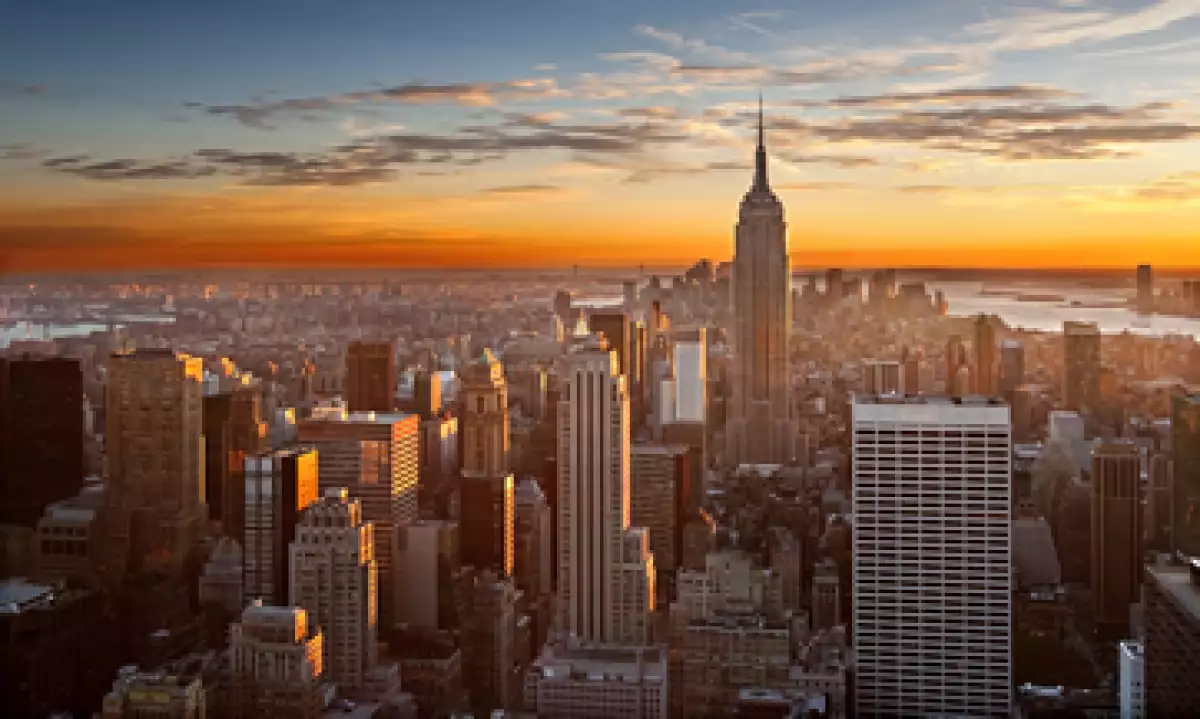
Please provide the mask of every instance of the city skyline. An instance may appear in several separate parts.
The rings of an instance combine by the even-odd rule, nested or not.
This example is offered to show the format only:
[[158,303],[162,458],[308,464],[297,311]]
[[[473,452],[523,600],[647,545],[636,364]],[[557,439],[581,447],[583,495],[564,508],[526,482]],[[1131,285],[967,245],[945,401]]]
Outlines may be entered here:
[[77,2],[19,8],[0,35],[0,101],[7,120],[0,142],[0,270],[19,272],[254,266],[528,267],[532,256],[542,266],[680,264],[700,254],[723,261],[732,255],[730,198],[740,193],[753,163],[755,96],[762,90],[773,187],[793,213],[793,266],[1116,267],[1148,262],[1163,268],[1200,266],[1200,246],[1188,239],[1200,212],[1195,98],[1200,87],[1187,73],[1199,50],[1200,2],[1059,0],[1016,9],[1003,3],[926,1],[920,10],[867,0],[834,7],[728,2],[634,4],[623,0],[600,8],[442,4],[418,8],[371,1],[334,11],[320,2],[164,8],[137,1],[99,9]]

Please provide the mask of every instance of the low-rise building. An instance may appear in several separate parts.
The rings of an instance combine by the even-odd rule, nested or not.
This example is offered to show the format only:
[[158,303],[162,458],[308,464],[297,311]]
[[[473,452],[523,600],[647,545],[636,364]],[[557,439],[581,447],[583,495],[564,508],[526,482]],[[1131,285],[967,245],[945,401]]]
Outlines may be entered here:
[[609,645],[587,645],[564,642],[553,642],[546,645],[527,673],[525,679],[525,708],[539,716],[560,719],[665,719],[668,714],[668,680],[667,650],[662,646],[632,647]]

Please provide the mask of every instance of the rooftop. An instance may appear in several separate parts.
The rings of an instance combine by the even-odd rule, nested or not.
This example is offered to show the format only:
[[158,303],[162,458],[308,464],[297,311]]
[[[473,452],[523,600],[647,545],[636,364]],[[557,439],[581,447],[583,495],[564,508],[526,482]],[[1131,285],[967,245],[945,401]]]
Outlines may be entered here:
[[[1160,589],[1171,597],[1179,607],[1196,619],[1200,621],[1200,588],[1192,576],[1194,569],[1186,564],[1172,564],[1160,563],[1153,565],[1148,565],[1147,570]],[[1193,558],[1192,562],[1198,562]]]
[[0,581],[0,614],[19,614],[54,597],[54,588],[47,585],[33,584],[20,577]]

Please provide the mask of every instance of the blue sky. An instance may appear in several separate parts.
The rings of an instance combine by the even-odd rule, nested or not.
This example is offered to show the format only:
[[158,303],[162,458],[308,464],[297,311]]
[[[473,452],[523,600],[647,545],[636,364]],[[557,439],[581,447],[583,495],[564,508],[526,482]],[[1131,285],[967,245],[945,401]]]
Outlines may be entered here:
[[[568,230],[580,219],[624,217],[652,228],[670,223],[649,209],[650,192],[664,213],[687,211],[697,233],[702,219],[721,233],[745,178],[751,107],[760,88],[766,96],[773,173],[782,192],[804,193],[801,202],[814,202],[812,242],[880,241],[888,233],[918,240],[919,217],[960,233],[1019,207],[1028,210],[1012,234],[1031,243],[1045,226],[1131,231],[1157,212],[1178,252],[1185,226],[1200,218],[1200,122],[1195,111],[1200,85],[1192,70],[1200,59],[1200,0],[1052,0],[1024,3],[976,0],[746,2],[707,0],[544,0],[484,1],[287,0],[185,2],[41,0],[10,5],[0,26],[0,196],[0,226],[50,222],[28,216],[29,209],[87,205],[92,223],[121,225],[119,213],[106,218],[96,205],[113,202],[175,207],[188,198],[268,221],[269,207],[286,206],[281,222],[300,205],[325,208],[331,221],[424,232],[519,235],[519,228],[536,225]],[[462,201],[470,217],[431,208],[430,198]],[[881,213],[874,231],[855,216],[865,200]],[[388,214],[374,204],[381,197],[395,203]],[[688,205],[698,201],[717,209],[693,212]]]

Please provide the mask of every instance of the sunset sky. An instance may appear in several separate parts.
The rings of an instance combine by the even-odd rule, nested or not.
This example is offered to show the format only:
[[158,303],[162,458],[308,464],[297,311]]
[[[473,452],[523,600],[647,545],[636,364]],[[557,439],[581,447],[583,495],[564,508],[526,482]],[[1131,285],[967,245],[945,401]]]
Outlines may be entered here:
[[223,265],[524,266],[685,263],[699,257],[729,258],[738,200],[749,184],[757,92],[764,93],[772,182],[785,204],[795,265],[994,266],[1200,266],[1200,0],[904,0],[745,2],[729,0],[210,0],[206,2],[40,0],[7,6],[0,24],[0,268],[11,271],[190,267]]

